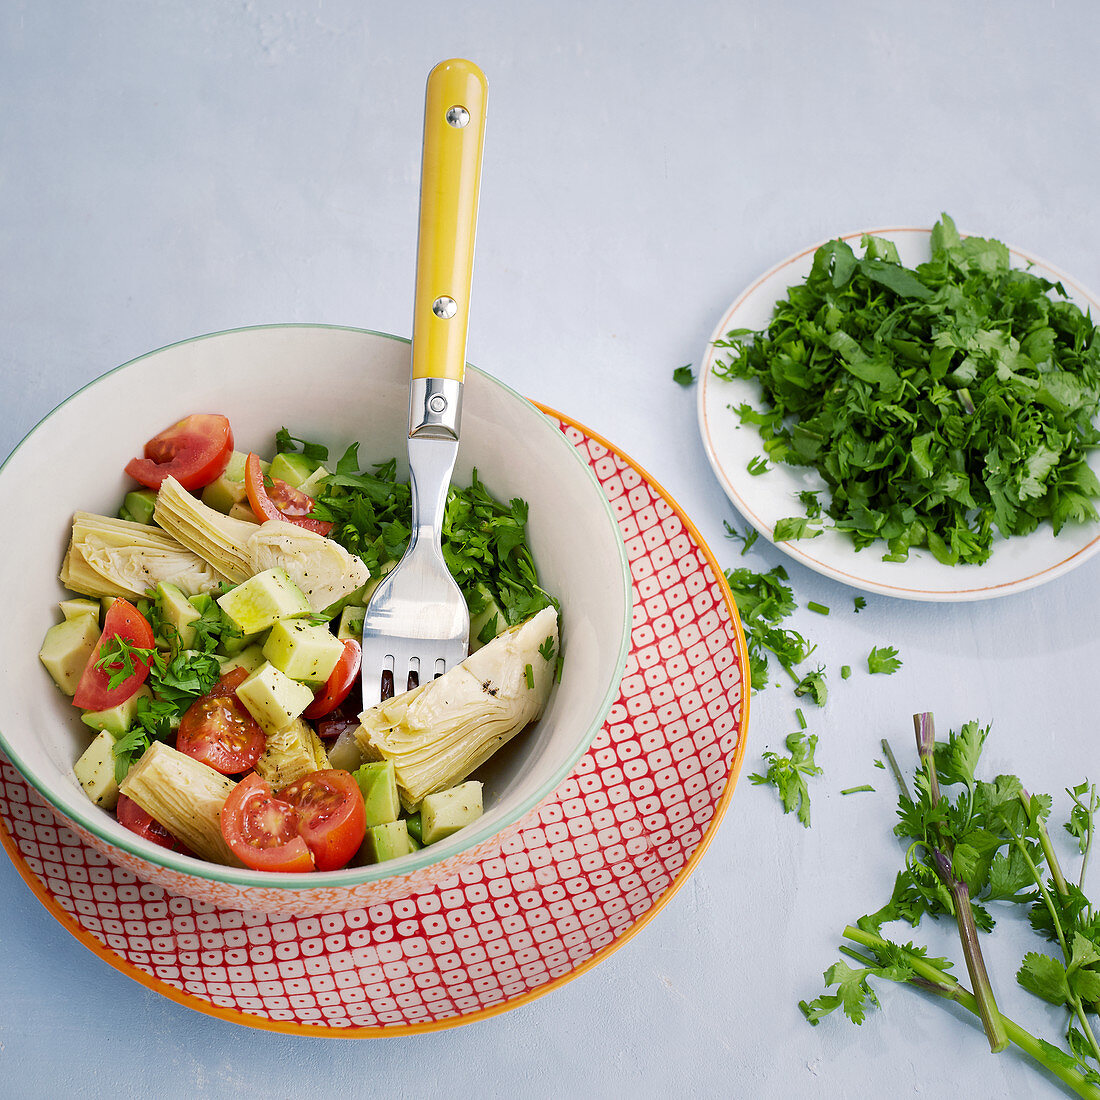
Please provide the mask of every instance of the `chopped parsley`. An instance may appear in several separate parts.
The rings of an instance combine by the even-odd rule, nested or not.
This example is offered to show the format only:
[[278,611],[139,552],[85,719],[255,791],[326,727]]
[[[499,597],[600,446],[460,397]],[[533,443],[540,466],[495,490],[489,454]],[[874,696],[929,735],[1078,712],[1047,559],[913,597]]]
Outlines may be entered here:
[[[911,548],[924,547],[943,564],[980,563],[988,558],[994,537],[1025,535],[1048,522],[1056,533],[1069,523],[1096,521],[1100,483],[1085,458],[1100,440],[1094,421],[1100,408],[1100,328],[1065,296],[1061,285],[1010,265],[1008,249],[997,240],[961,237],[946,213],[931,231],[931,259],[911,270],[902,265],[893,242],[865,235],[860,256],[842,239],[819,247],[804,283],[790,288],[763,332],[734,330],[716,344],[731,354],[713,368],[719,377],[758,380],[767,410],[736,409],[742,421],[758,426],[768,460],[815,468],[829,489],[824,514],[860,548],[885,544],[885,560],[905,561]],[[816,528],[790,520],[781,528],[785,538],[810,537]],[[806,522],[818,515],[803,497]],[[749,473],[763,473],[765,459],[757,459]]]

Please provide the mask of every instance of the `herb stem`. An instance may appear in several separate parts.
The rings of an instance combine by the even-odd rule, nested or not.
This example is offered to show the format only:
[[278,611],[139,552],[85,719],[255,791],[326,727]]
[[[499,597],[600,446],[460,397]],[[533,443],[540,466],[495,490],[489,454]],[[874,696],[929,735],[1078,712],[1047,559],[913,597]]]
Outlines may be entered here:
[[[1100,1089],[1078,1071],[1050,1058],[1041,1041],[1009,1017],[1001,1015],[1000,1019],[1007,1039],[1086,1100],[1100,1100]],[[906,952],[906,961],[916,977],[910,983],[944,999],[951,1000],[976,1016],[980,1016],[978,1000],[971,992],[925,959]],[[880,937],[849,925],[843,932],[845,937],[868,948],[875,953],[890,945]]]
[[[1022,839],[1009,829],[1010,835],[1015,846],[1026,862],[1044,903],[1050,915],[1066,965],[1071,965],[1072,954],[1067,944],[1057,909],[1043,880],[1041,873],[1035,864]],[[1100,1061],[1100,1050],[1090,1024],[1079,994],[1069,989],[1068,1004],[1076,1017],[1089,1044],[1094,1058]]]
[[[951,893],[963,952],[969,974],[974,987],[974,995],[992,1053],[998,1053],[1004,1050],[1008,1042],[990,979],[986,970],[971,906],[968,885],[954,874],[951,857],[941,830],[937,829],[937,839],[939,846],[932,849],[933,862],[940,877]],[[932,806],[938,806],[941,798],[935,763],[935,735],[933,715],[929,712],[921,712],[913,716],[918,753],[927,775]]]
[[888,740],[884,738],[881,742],[881,746],[886,759],[901,794],[909,801],[910,797],[907,785]]
[[[1042,821],[1037,821],[1039,840],[1058,894],[1064,897],[1068,895],[1068,888],[1048,832]],[[1021,790],[1019,799],[1030,818],[1030,797],[1027,791]]]

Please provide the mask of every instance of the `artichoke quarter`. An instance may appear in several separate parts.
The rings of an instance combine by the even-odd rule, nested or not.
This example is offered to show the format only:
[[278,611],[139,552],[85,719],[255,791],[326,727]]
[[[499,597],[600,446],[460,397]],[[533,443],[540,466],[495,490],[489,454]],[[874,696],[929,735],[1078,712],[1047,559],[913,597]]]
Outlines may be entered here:
[[426,795],[457,785],[501,747],[540,715],[554,683],[558,648],[558,619],[556,610],[549,606],[518,626],[509,629],[442,676],[362,712],[354,737],[363,758],[393,760],[401,801],[406,810],[414,810]]

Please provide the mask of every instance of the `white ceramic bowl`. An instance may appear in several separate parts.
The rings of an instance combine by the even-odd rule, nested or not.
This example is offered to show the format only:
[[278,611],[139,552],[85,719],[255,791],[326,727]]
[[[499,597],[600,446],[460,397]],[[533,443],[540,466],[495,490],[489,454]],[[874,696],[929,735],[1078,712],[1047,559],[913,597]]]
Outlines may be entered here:
[[404,454],[408,414],[409,343],[393,336],[344,328],[292,325],[241,329],[193,339],[147,354],[97,379],[44,418],[0,469],[5,512],[20,532],[0,545],[0,590],[8,593],[5,628],[0,634],[0,747],[66,821],[109,858],[173,892],[225,907],[297,914],[333,912],[406,895],[456,873],[502,839],[565,779],[598,732],[618,690],[630,644],[631,577],[622,541],[608,502],[586,463],[546,415],[506,386],[472,367],[467,372],[455,483],[468,485],[473,467],[497,498],[524,497],[530,504],[528,533],[542,582],[561,602],[563,671],[541,719],[486,766],[484,817],[451,838],[392,863],[306,875],[272,874],[218,866],[154,846],[125,829],[86,798],[71,769],[90,734],[37,659],[38,649],[65,593],[57,578],[75,509],[113,514],[129,484],[122,468],[150,436],[191,412],[224,412],[232,420],[237,448],[272,453],[275,432],[284,425],[296,436],[325,442],[336,455],[356,439],[362,466]]

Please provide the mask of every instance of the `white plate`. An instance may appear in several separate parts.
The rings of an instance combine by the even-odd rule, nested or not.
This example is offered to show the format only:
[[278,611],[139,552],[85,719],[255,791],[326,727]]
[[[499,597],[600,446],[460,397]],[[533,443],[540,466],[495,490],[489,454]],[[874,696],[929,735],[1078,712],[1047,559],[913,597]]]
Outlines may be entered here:
[[[925,550],[910,551],[908,562],[882,562],[882,542],[858,551],[846,534],[828,528],[816,538],[775,543],[781,550],[811,569],[868,592],[924,601],[972,601],[1015,593],[1055,579],[1081,564],[1100,549],[1100,525],[1067,525],[1056,538],[1048,524],[1028,536],[995,540],[990,557],[981,565],[944,566]],[[757,279],[733,302],[714,330],[701,362],[698,391],[698,424],[709,461],[723,489],[744,517],[768,540],[778,519],[804,513],[796,495],[801,491],[826,488],[814,469],[776,464],[760,476],[747,473],[748,462],[763,453],[760,434],[754,425],[743,425],[730,407],[745,402],[762,409],[761,387],[754,381],[722,379],[713,374],[714,363],[728,354],[714,344],[735,328],[764,329],[770,321],[775,303],[808,275],[818,243],[793,255]],[[930,229],[906,227],[860,231],[842,236],[857,250],[864,231],[895,242],[902,263],[911,267],[930,258]],[[1054,267],[1010,246],[1011,262],[1053,282],[1060,282],[1072,301],[1100,317],[1100,299]],[[1089,463],[1100,475],[1100,454],[1093,453]]]

